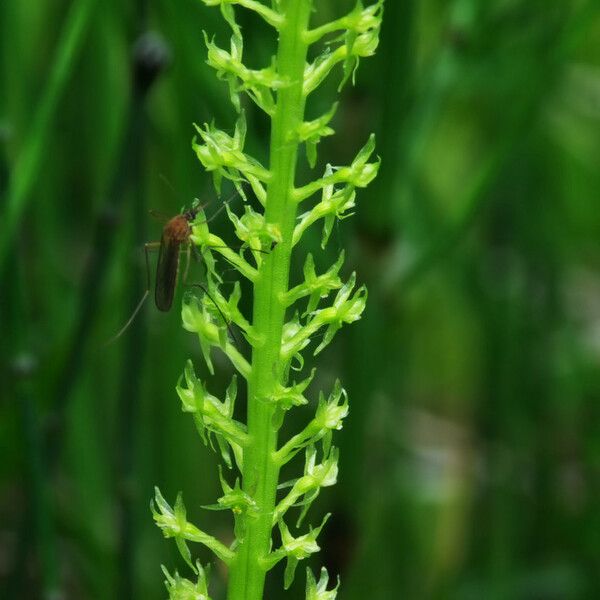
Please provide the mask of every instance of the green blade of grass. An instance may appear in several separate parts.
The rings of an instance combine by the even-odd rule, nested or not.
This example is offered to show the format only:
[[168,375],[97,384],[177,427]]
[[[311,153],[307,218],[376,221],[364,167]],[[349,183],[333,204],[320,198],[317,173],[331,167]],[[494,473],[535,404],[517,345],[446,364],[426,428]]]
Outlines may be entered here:
[[37,179],[36,175],[48,144],[50,130],[58,106],[70,76],[74,68],[96,5],[96,0],[81,0],[72,5],[67,15],[47,84],[11,174],[5,209],[1,219],[2,227],[0,238],[0,267],[4,264],[8,249],[13,239],[20,220],[31,197],[31,192]]

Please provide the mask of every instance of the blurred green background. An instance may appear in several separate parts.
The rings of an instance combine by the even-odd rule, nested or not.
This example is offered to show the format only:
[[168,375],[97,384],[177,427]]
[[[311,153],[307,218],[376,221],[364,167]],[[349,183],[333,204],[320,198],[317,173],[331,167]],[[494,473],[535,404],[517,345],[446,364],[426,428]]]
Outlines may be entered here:
[[[347,163],[373,130],[383,162],[378,181],[360,194],[356,217],[339,225],[318,267],[328,267],[342,247],[347,248],[346,274],[355,269],[371,291],[363,320],[343,331],[323,355],[313,393],[340,377],[351,395],[351,414],[337,441],[341,448],[340,481],[320,496],[311,518],[332,510],[313,569],[322,563],[342,578],[340,600],[433,599],[591,599],[600,597],[600,136],[600,3],[595,0],[387,0],[379,54],[361,64],[355,88],[345,88],[334,124],[337,134],[321,143],[319,166]],[[1,346],[0,597],[26,599],[165,598],[160,563],[187,572],[174,547],[154,526],[148,506],[155,483],[170,501],[181,488],[192,520],[225,541],[232,539],[228,515],[200,510],[200,505],[213,503],[219,491],[215,456],[202,446],[189,416],[182,414],[173,388],[188,356],[206,377],[196,339],[182,330],[177,310],[161,315],[149,301],[131,328],[115,344],[104,345],[130,314],[146,286],[142,243],[160,238],[160,225],[147,214],[150,208],[173,216],[194,197],[216,197],[191,151],[192,123],[210,121],[232,130],[235,116],[225,87],[206,66],[202,29],[225,45],[229,36],[219,12],[192,0],[3,0],[0,4],[0,194]],[[276,46],[270,29],[240,11],[249,65],[264,65]],[[248,150],[261,160],[267,155],[268,125],[248,104]],[[315,22],[342,15],[353,6],[350,0],[318,1]],[[316,116],[336,98],[334,77],[308,108]],[[215,600],[223,597],[225,573],[216,563],[212,575]],[[213,390],[229,380],[229,365],[218,358]],[[265,598],[283,598],[281,572],[275,572]],[[303,568],[287,598],[304,598]],[[297,428],[311,413],[300,408],[289,420]],[[228,226],[222,213],[210,224],[221,234]],[[299,178],[311,176],[303,159]],[[305,260],[299,251],[295,274]]]

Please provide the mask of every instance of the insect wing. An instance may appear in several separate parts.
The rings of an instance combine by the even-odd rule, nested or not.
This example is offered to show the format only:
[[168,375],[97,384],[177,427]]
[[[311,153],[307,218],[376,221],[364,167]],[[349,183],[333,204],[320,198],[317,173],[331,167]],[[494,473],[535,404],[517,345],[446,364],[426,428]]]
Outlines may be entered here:
[[163,234],[161,238],[157,268],[156,274],[155,291],[155,303],[158,309],[165,312],[170,310],[173,301],[177,280],[180,244],[170,236]]

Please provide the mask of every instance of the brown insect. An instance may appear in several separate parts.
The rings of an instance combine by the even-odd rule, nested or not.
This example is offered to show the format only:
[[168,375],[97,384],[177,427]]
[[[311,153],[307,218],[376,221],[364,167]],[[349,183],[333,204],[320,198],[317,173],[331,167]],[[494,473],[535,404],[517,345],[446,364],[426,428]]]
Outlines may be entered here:
[[[149,251],[159,249],[159,254],[156,271],[155,286],[155,305],[161,312],[168,312],[172,305],[177,284],[181,251],[185,249],[187,253],[186,266],[183,279],[186,280],[189,267],[192,245],[190,241],[192,230],[192,224],[204,207],[197,198],[189,209],[169,219],[163,228],[160,242],[151,242],[144,245],[147,275],[147,288],[132,314],[116,335],[107,342],[108,345],[119,338],[129,327],[141,309],[150,293],[150,270]],[[234,335],[224,315],[206,288],[202,284],[196,283],[194,287],[200,287],[210,298],[221,315],[229,330]],[[210,218],[215,218],[224,207],[229,200]]]
[[[188,257],[186,265],[185,281],[189,265],[190,237],[192,232],[191,225],[202,208],[197,201],[190,209],[172,218],[165,224],[159,244],[159,254],[156,273],[155,286],[155,302],[157,309],[167,313],[171,308],[177,283],[180,256],[182,245],[187,244]],[[146,255],[149,248],[153,244],[145,244]]]

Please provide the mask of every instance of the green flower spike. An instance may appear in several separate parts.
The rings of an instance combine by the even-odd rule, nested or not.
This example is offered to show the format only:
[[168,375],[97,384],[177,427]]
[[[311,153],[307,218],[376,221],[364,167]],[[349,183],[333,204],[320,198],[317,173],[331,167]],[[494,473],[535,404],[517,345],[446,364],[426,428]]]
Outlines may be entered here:
[[[201,254],[207,271],[205,294],[185,294],[182,309],[183,328],[197,336],[208,373],[214,373],[214,351],[225,355],[235,374],[222,399],[211,393],[189,360],[176,388],[184,412],[192,415],[201,440],[220,456],[222,496],[204,509],[231,511],[235,538],[229,548],[188,521],[181,494],[172,508],[156,490],[153,517],[165,536],[174,539],[185,562],[195,574],[195,582],[164,571],[171,600],[208,600],[208,580],[200,564],[193,561],[190,541],[205,545],[229,568],[227,600],[262,600],[266,575],[281,559],[286,561],[284,589],[291,587],[298,562],[319,551],[317,538],[328,517],[315,529],[302,526],[321,490],[337,483],[339,451],[333,445],[333,433],[341,429],[349,408],[347,394],[338,380],[328,396],[312,388],[316,370],[304,363],[325,350],[343,325],[357,321],[366,309],[367,292],[354,274],[343,274],[344,250],[332,266],[322,265],[320,256],[306,253],[301,278],[290,281],[292,253],[301,251],[304,233],[314,226],[320,228],[322,249],[328,244],[335,223],[352,215],[357,205],[357,193],[376,177],[380,163],[375,153],[375,139],[371,135],[349,165],[338,166],[332,161],[320,161],[317,150],[323,137],[332,136],[337,103],[333,98],[329,109],[307,119],[307,104],[312,93],[329,77],[335,77],[340,89],[355,78],[360,59],[373,55],[378,45],[384,0],[365,6],[360,0],[348,14],[312,29],[309,20],[317,3],[311,0],[202,0],[204,5],[219,8],[231,31],[225,46],[205,32],[208,63],[228,88],[229,96],[238,116],[234,130],[220,130],[214,122],[196,126],[192,149],[220,192],[224,180],[230,181],[244,200],[241,211],[227,204],[225,209],[239,243],[232,247],[212,232],[201,211],[192,226],[191,241]],[[236,10],[250,10],[272,27],[278,50],[265,65],[251,68],[244,62],[244,39],[236,18]],[[271,126],[268,165],[251,156],[246,149],[247,122],[244,106],[253,102]],[[306,581],[306,600],[334,600],[340,584],[328,591],[328,573],[322,569],[318,583],[309,569]],[[286,415],[296,406],[308,407],[318,398],[311,417],[288,438],[279,440]],[[281,484],[280,469],[304,454],[304,468],[296,479]],[[296,170],[303,149],[310,168],[321,174],[300,182]],[[237,397],[246,401],[246,423],[235,418]],[[223,267],[237,271],[237,280],[232,286],[224,284]],[[242,302],[242,290],[250,290],[253,296]],[[252,304],[252,314],[245,314],[244,307]],[[274,538],[282,540],[276,551]]]

